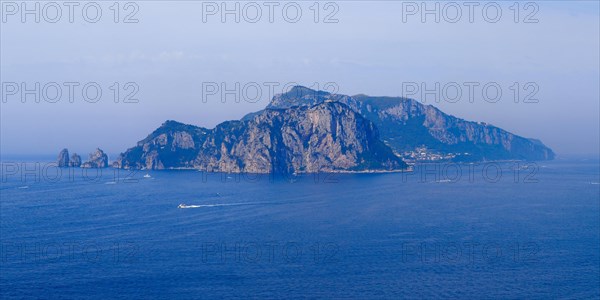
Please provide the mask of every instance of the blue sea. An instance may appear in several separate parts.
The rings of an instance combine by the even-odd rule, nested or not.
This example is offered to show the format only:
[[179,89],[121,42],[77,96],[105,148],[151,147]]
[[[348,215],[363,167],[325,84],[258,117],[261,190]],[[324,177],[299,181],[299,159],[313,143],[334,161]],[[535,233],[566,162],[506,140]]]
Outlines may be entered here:
[[[356,299],[600,299],[600,165],[598,159],[560,158],[554,161],[533,163],[441,164],[417,165],[412,173],[366,174],[301,174],[297,176],[205,173],[191,170],[149,171],[58,169],[51,164],[10,162],[2,163],[1,207],[0,298],[93,299],[145,298],[149,299],[296,298]],[[182,203],[191,208],[177,208]]]

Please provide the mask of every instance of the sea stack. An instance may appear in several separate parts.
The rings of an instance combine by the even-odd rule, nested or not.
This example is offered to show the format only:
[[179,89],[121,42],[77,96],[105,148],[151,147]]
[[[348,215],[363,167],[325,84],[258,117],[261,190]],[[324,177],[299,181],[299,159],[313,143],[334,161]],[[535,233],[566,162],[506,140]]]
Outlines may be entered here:
[[68,163],[69,167],[80,167],[82,163],[81,157],[78,154],[74,153],[73,154],[70,158],[70,160]]
[[68,167],[69,165],[69,154],[68,149],[64,148],[66,149],[62,149],[59,154],[58,157],[57,161],[58,167]]
[[89,160],[80,165],[83,168],[104,168],[108,167],[108,156],[99,148],[97,148],[95,152],[91,153],[89,156]]

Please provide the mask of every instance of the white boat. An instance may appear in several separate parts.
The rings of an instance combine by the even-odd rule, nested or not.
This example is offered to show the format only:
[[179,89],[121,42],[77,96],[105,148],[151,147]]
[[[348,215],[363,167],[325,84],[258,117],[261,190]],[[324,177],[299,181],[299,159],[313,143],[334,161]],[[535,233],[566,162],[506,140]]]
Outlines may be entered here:
[[147,173],[142,177],[147,178],[151,178],[151,176]]

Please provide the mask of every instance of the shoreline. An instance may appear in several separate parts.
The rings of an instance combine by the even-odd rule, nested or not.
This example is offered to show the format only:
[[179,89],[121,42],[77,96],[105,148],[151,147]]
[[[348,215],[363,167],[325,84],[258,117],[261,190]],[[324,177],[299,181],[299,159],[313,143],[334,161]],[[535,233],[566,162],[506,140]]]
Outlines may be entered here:
[[[413,172],[420,166],[434,165],[438,164],[467,165],[479,165],[495,163],[500,163],[504,164],[508,163],[527,162],[525,163],[549,162],[554,160],[536,161],[532,161],[513,159],[511,160],[493,160],[485,161],[463,162],[413,162],[407,163],[408,167],[405,169],[383,170],[379,169],[357,170],[330,170],[318,172],[311,172],[297,171],[294,173],[290,173],[290,175],[311,174],[377,174],[400,173],[408,173]],[[59,167],[63,169],[107,169],[122,170],[134,172],[143,171],[147,172],[152,171],[175,171],[179,170],[184,171],[194,171],[212,173],[237,174],[285,174],[278,172],[237,172],[215,171],[210,171],[189,167],[183,167],[159,169],[147,169],[127,168],[113,167],[110,163],[109,166],[104,168],[76,167]],[[0,164],[41,164],[41,168],[57,167],[57,161],[0,161]]]
[[[414,167],[422,165],[444,164],[467,165],[494,163],[528,162],[542,162],[540,161],[531,161],[515,159],[510,160],[492,160],[484,161],[462,162],[441,161],[439,162],[405,162],[409,166],[405,169],[383,170],[379,169],[359,170],[334,170],[318,172],[310,172],[296,171],[295,174],[307,174],[330,173],[347,173],[352,174],[375,173],[397,173],[410,172],[414,171]],[[260,173],[252,172],[236,172],[214,171],[209,171],[188,167],[182,167],[159,169],[142,169],[120,168],[109,166],[109,168],[128,170],[160,171],[165,170],[196,170],[202,172],[214,173],[251,174],[271,174],[274,172],[264,172]],[[552,160],[543,160],[546,161],[554,161]]]

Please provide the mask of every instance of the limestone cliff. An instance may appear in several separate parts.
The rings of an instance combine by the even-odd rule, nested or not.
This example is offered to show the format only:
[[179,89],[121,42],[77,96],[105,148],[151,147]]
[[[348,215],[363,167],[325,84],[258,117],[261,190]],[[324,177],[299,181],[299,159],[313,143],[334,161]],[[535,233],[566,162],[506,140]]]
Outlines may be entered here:
[[171,121],[166,122],[146,138],[120,155],[113,165],[120,168],[144,168],[153,169],[192,168],[209,171],[262,173],[279,172],[291,173],[296,172],[310,172],[365,171],[403,170],[407,166],[402,160],[393,154],[392,150],[380,141],[378,131],[374,124],[342,103],[324,102],[317,105],[282,109],[266,109],[241,121],[230,121],[222,123],[211,130]]
[[467,121],[444,113],[433,106],[422,104],[412,99],[393,97],[372,97],[364,95],[348,96],[316,91],[300,86],[293,88],[287,93],[276,95],[268,106],[269,109],[309,106],[329,101],[344,103],[363,116],[371,121],[379,128],[382,140],[398,154],[414,153],[420,149],[426,149],[452,158],[452,160],[475,161],[513,159],[534,160],[547,160],[555,158],[553,151],[538,140],[525,138],[485,123]]

